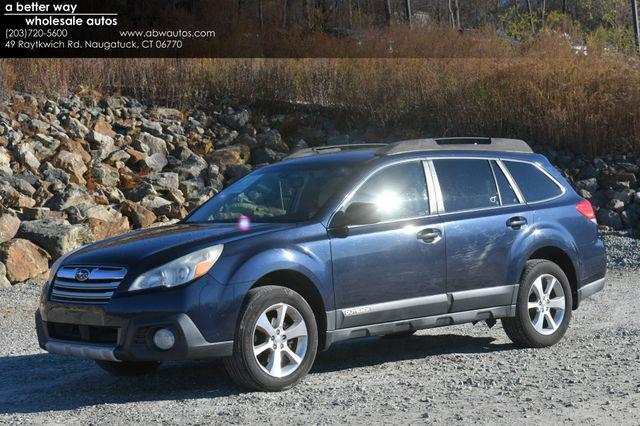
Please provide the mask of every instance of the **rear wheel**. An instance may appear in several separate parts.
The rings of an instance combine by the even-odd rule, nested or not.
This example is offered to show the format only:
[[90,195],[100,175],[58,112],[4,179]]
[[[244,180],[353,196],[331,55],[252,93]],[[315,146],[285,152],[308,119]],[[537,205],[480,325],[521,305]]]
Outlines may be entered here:
[[549,260],[529,260],[526,265],[520,285],[516,309],[516,316],[502,319],[503,328],[508,336],[514,343],[526,347],[543,347],[550,346],[558,342],[563,336],[568,328],[572,312],[572,296],[570,284],[565,274],[559,266]]
[[225,365],[231,377],[242,386],[265,391],[280,391],[291,387],[302,380],[312,366],[317,352],[318,336],[315,318],[312,310],[305,300],[296,292],[287,288],[275,286],[266,286],[254,289],[249,292],[238,323],[232,357],[225,359]]
[[151,362],[134,362],[126,361],[120,362],[96,360],[97,365],[112,375],[117,376],[142,375],[151,373],[158,369],[161,363],[153,361]]

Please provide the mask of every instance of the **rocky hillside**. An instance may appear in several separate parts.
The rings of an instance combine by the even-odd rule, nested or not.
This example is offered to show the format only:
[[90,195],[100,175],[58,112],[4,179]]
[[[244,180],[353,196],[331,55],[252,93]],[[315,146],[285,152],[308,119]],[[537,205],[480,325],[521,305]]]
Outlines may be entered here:
[[[211,105],[205,110],[180,111],[168,108],[147,106],[127,97],[98,97],[91,95],[74,94],[57,100],[27,95],[15,95],[0,104],[0,285],[9,285],[45,275],[52,261],[64,253],[91,242],[145,227],[163,225],[183,219],[188,212],[221,190],[225,185],[257,168],[280,160],[290,151],[311,145],[353,143],[372,139],[371,131],[339,132],[335,121],[326,113],[314,111],[269,115],[229,102]],[[640,159],[622,155],[595,158],[538,148],[560,168],[584,197],[590,199],[598,209],[597,217],[601,225],[617,230],[638,229],[640,220]]]

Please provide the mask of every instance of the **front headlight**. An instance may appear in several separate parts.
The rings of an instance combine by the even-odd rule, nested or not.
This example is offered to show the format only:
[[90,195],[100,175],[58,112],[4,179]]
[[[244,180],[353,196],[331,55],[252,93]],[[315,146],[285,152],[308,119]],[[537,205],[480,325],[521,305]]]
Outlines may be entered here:
[[157,287],[173,287],[181,285],[200,277],[209,271],[221,255],[223,249],[223,245],[217,245],[212,247],[200,250],[179,258],[164,265],[141,274],[133,283],[128,290],[133,291]]

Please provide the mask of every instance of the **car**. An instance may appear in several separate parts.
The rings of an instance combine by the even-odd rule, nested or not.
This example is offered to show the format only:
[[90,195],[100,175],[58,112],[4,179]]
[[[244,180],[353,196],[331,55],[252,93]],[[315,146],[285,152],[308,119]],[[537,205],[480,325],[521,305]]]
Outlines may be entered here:
[[403,141],[390,144],[360,144],[302,149],[277,163],[259,169],[236,181],[174,225],[137,231],[85,246],[58,259],[51,269],[35,316],[39,345],[48,352],[94,359],[102,368],[114,374],[141,374],[155,371],[162,361],[221,358],[233,380],[246,388],[276,392],[294,386],[310,371],[317,353],[340,341],[369,336],[403,337],[421,329],[465,323],[485,322],[491,327],[499,318],[507,335],[517,346],[539,348],[556,344],[566,332],[573,312],[586,298],[603,289],[605,281],[605,251],[590,202],[580,197],[547,159],[519,140],[492,138],[444,138]]

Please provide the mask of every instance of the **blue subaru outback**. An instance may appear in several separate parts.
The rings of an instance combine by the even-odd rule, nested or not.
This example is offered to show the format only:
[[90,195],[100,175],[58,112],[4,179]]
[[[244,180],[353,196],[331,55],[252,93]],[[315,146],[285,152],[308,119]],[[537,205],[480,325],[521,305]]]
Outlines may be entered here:
[[366,336],[407,336],[419,329],[480,321],[493,325],[499,318],[509,338],[520,347],[544,347],[557,343],[567,331],[572,313],[586,298],[604,287],[605,255],[590,202],[579,197],[545,157],[533,153],[525,142],[505,139],[452,138],[405,141],[387,145],[368,144],[305,149],[279,163],[258,170],[237,181],[173,226],[138,231],[83,247],[55,261],[35,316],[40,346],[49,352],[95,359],[101,367],[114,374],[139,374],[155,370],[162,361],[222,357],[231,376],[242,386],[275,392],[293,386],[308,373],[318,352],[336,342]]

